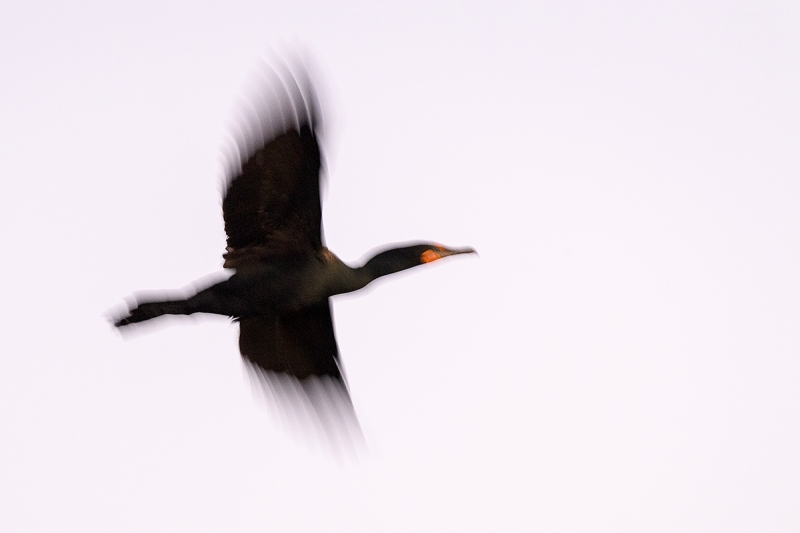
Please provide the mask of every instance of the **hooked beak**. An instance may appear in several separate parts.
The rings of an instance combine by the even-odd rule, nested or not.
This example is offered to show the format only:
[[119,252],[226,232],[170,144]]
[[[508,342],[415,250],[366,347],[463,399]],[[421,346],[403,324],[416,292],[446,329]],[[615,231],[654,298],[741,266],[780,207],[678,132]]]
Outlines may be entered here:
[[445,257],[453,255],[473,253],[477,255],[476,250],[470,247],[449,249],[445,247],[441,247],[440,254],[441,257]]
[[472,248],[466,248],[450,249],[440,245],[436,245],[422,253],[420,259],[422,263],[429,263],[448,256],[471,253],[478,253]]

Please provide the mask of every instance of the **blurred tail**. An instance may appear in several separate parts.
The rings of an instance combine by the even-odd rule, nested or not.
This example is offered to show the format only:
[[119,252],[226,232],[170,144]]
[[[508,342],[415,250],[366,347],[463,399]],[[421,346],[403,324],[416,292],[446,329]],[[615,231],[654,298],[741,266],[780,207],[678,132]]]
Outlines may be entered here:
[[130,311],[129,316],[117,320],[114,324],[115,328],[152,319],[166,314],[179,315],[191,314],[195,312],[189,300],[178,300],[176,301],[167,301],[143,303]]
[[222,283],[201,291],[187,299],[171,299],[140,303],[133,309],[129,311],[128,316],[115,321],[113,326],[120,327],[145,321],[164,315],[187,315],[199,312],[217,314],[228,316],[240,316],[243,310],[241,305],[237,307],[229,298],[217,294]]

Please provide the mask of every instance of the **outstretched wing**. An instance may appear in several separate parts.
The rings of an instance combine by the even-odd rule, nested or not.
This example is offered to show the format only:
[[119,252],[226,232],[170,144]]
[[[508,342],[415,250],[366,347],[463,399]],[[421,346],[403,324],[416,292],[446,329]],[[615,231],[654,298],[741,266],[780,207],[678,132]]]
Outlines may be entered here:
[[256,391],[260,391],[275,415],[306,437],[311,436],[333,451],[352,453],[363,443],[363,435],[340,367],[329,302],[325,302],[296,314],[263,316],[242,318],[240,324],[240,350],[248,367],[248,374]]
[[236,146],[228,173],[228,186],[223,202],[223,211],[228,248],[225,267],[232,267],[269,258],[284,258],[318,251],[323,245],[321,222],[320,184],[321,154],[315,131],[317,106],[312,86],[306,77],[296,77],[288,71],[277,72],[266,65],[260,72],[242,115],[238,130],[235,135]]
[[275,314],[245,317],[240,320],[240,334],[239,345],[242,356],[255,366],[264,371],[281,372],[302,379],[312,376],[329,376],[336,380],[343,381],[334,331],[329,300],[296,313],[279,315]]
[[350,452],[364,440],[340,366],[329,302],[327,301],[295,314],[247,317],[240,320],[240,351],[249,368],[251,383],[265,394],[265,398],[277,415],[302,432],[305,426],[313,431],[313,435],[334,449]]

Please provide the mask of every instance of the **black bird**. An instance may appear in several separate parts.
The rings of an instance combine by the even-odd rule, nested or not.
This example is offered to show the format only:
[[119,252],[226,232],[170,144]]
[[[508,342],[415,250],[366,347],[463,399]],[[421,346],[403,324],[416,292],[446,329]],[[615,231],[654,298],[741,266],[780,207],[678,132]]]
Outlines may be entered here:
[[399,246],[380,252],[360,267],[350,268],[325,247],[322,232],[320,191],[321,153],[317,138],[318,122],[316,96],[305,72],[293,73],[266,68],[262,70],[258,93],[249,104],[251,108],[244,118],[222,206],[227,240],[224,267],[236,270],[232,276],[187,298],[140,302],[113,325],[121,327],[169,314],[211,313],[231,317],[239,322],[240,331],[239,344],[240,352],[256,371],[290,376],[301,381],[313,376],[330,378],[346,393],[333,326],[329,298],[334,295],[356,291],[378,278],[449,256],[474,252],[472,248],[453,249],[430,243]]

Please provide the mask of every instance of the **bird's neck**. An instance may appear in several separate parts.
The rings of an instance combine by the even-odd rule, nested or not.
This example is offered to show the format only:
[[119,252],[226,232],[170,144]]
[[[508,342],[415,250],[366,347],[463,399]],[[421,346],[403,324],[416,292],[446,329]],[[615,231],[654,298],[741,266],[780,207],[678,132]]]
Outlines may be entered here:
[[372,281],[381,277],[399,272],[410,268],[419,265],[419,261],[411,261],[408,254],[404,253],[403,249],[392,249],[380,253],[371,258],[364,266],[356,270],[363,270],[362,275]]
[[326,292],[328,296],[356,291],[364,287],[374,279],[365,268],[366,266],[354,268],[343,263],[336,255],[324,248],[318,256],[324,266],[321,276],[325,280]]
[[395,249],[382,252],[368,260],[363,266],[354,268],[347,266],[337,258],[330,260],[327,268],[332,286],[331,294],[340,294],[359,290],[378,278],[405,270],[420,264],[418,260],[413,259],[414,255],[408,253],[403,249]]

